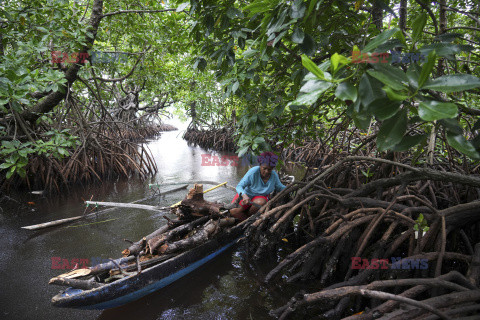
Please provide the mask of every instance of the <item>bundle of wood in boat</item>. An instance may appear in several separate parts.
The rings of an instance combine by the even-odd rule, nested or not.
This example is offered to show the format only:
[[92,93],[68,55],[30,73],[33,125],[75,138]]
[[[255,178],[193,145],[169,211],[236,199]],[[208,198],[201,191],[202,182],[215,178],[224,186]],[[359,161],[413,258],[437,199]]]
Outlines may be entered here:
[[[203,185],[199,184],[195,184],[181,203],[176,212],[179,219],[161,228],[149,235],[134,243],[122,252],[124,256],[135,255],[142,251],[153,254],[158,252],[162,254],[181,250],[196,245],[205,241],[222,227],[233,225],[236,220],[223,216],[220,211],[221,204],[205,201],[203,197]],[[217,222],[212,221],[217,218]],[[195,234],[190,234],[195,230]],[[188,238],[184,238],[186,234]]]
[[127,276],[133,273],[137,273],[139,268],[143,270],[157,264],[167,260],[174,255],[167,255],[157,256],[147,255],[140,258],[139,266],[134,256],[120,258],[115,260],[112,259],[108,262],[87,268],[77,269],[53,278],[48,282],[51,284],[74,287],[75,288],[87,290],[102,286],[105,283],[109,282],[108,280],[117,275]]
[[49,283],[59,285],[69,286],[81,289],[90,289],[98,287],[106,283],[120,279],[167,260],[183,251],[197,246],[203,243],[220,231],[235,224],[235,218],[222,216],[219,209],[221,205],[203,200],[203,185],[195,185],[190,191],[186,198],[182,201],[179,210],[179,220],[171,220],[164,226],[134,243],[122,252],[124,257],[91,267],[87,269],[80,269],[52,278]]
[[101,286],[105,283],[116,280],[135,273],[167,260],[176,255],[180,251],[186,250],[202,244],[209,239],[219,231],[235,224],[235,219],[230,217],[215,220],[208,217],[202,217],[195,220],[170,230],[168,230],[146,242],[146,247],[142,250],[136,256],[132,255],[84,269],[78,269],[51,279],[49,284],[68,286],[80,289],[88,290]]

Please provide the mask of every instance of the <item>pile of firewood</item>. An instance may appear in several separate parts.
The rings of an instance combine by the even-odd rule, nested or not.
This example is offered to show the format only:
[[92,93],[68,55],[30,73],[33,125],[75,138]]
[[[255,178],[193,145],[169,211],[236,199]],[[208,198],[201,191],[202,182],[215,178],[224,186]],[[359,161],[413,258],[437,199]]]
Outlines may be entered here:
[[169,259],[179,253],[202,244],[219,232],[235,224],[235,219],[220,211],[221,204],[205,201],[203,197],[203,185],[195,184],[181,204],[175,209],[178,219],[167,219],[168,223],[152,233],[133,243],[121,253],[125,257],[91,267],[87,269],[78,269],[51,279],[49,283],[53,284],[73,287],[86,290],[98,287],[104,284],[134,273],[140,273],[144,269]]

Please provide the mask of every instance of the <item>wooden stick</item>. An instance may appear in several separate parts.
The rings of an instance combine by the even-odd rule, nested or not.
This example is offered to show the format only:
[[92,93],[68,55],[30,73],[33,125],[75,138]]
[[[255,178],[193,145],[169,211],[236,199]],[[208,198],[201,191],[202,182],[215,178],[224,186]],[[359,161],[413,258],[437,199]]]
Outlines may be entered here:
[[[22,227],[22,229],[31,230],[37,230],[55,226],[68,223],[79,220],[83,218],[88,218],[92,217],[115,210],[116,210],[116,207],[111,208],[92,213],[85,215],[79,216],[47,222],[39,224],[27,226]],[[159,195],[154,195],[144,198],[131,202],[132,204],[151,199]],[[162,195],[188,187],[188,184],[180,188],[176,188],[162,193]]]
[[23,229],[32,230],[36,230],[45,228],[70,222],[72,222],[83,218],[85,216],[78,216],[74,217],[47,222],[35,225],[25,226],[21,228]]
[[[165,185],[175,185],[187,183],[192,184],[196,183],[199,184],[203,184],[220,185],[220,183],[219,182],[211,181],[200,181],[196,182],[192,181],[186,181],[184,182],[169,183],[155,184],[149,184],[149,188],[155,187],[159,187]],[[236,191],[236,188],[232,186],[225,184],[222,183],[221,185],[225,185],[223,186],[233,191]]]
[[107,202],[87,201],[84,202],[88,205],[103,206],[119,207],[124,208],[129,208],[140,209],[156,211],[162,211],[167,209],[170,207],[159,207],[155,206],[138,204],[130,203],[125,203]]

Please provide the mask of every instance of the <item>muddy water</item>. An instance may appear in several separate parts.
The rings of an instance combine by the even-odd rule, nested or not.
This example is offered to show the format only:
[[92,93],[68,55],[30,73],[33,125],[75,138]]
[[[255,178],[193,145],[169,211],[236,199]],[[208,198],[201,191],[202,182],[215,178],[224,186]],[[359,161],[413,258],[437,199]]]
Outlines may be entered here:
[[[82,200],[92,198],[99,201],[129,202],[152,195],[152,190],[148,188],[148,183],[168,184],[169,182],[206,180],[226,182],[234,187],[249,168],[245,166],[202,166],[202,154],[209,153],[198,147],[191,147],[182,139],[179,130],[162,134],[160,138],[148,143],[159,169],[158,174],[149,181],[141,182],[134,179],[113,181],[97,187],[79,188],[68,193],[68,197],[46,198],[39,195],[27,194],[14,196],[18,202],[5,200],[1,203],[0,224],[0,319],[117,319],[269,319],[268,311],[285,303],[285,296],[277,289],[262,285],[258,267],[254,272],[245,258],[241,244],[235,247],[213,261],[169,286],[137,301],[115,309],[100,311],[89,311],[55,308],[50,306],[50,300],[62,287],[47,285],[49,278],[65,272],[75,258],[89,264],[102,259],[117,258],[127,245],[124,239],[135,241],[166,223],[161,214],[148,211],[119,208],[112,212],[78,223],[37,232],[22,230],[22,226],[80,215],[86,210]],[[185,190],[153,198],[142,203],[153,205],[168,206],[184,198]],[[213,201],[224,201],[232,198],[233,192],[222,187],[206,194],[206,199]],[[166,185],[160,190],[167,190],[173,187]],[[303,173],[295,172],[297,176]]]

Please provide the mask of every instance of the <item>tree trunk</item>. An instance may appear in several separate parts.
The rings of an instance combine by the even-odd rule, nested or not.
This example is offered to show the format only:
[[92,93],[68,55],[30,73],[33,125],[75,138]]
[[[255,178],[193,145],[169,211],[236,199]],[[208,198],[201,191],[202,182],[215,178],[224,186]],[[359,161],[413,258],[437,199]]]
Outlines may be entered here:
[[[71,86],[77,78],[77,75],[83,63],[74,63],[69,67],[65,73],[65,78],[68,82],[64,85],[61,85],[58,91],[52,92],[38,102],[32,109],[24,111],[21,116],[26,120],[33,123],[43,114],[51,111],[66,97]],[[92,7],[91,17],[89,23],[90,27],[88,31],[92,34],[92,37],[86,36],[86,45],[84,45],[80,51],[80,53],[86,53],[92,49],[96,36],[98,28],[103,17],[102,13],[103,9],[103,0],[95,0]]]
[[374,2],[372,10],[372,20],[373,24],[375,24],[378,30],[381,32],[383,28],[383,11],[381,7],[376,3]]
[[407,11],[408,1],[406,0],[402,0],[400,1],[399,18],[399,26],[402,31],[405,32],[406,28],[407,15]]

